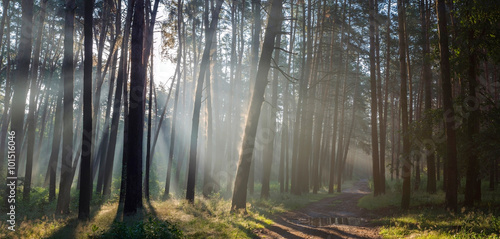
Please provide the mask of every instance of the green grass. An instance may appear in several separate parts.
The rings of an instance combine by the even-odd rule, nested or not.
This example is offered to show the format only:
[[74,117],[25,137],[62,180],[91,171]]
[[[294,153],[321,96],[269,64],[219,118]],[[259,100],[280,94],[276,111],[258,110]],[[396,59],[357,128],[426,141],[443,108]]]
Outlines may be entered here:
[[[375,197],[371,194],[361,198],[358,202],[358,206],[364,208],[371,210],[382,210],[385,208],[390,208],[394,209],[396,215],[393,215],[375,220],[376,224],[381,225],[380,234],[385,238],[500,238],[500,194],[499,190],[493,191],[488,191],[486,185],[483,185],[482,198],[482,202],[478,204],[472,209],[461,208],[460,213],[453,213],[446,210],[444,206],[445,198],[445,193],[440,190],[435,194],[429,194],[425,192],[425,184],[421,185],[421,190],[411,193],[410,210],[406,211],[399,211],[401,200],[401,184],[396,181],[387,183],[387,194]],[[459,196],[459,202],[463,202],[463,194]]]
[[480,211],[471,211],[467,212],[464,210],[459,213],[452,213],[438,207],[416,210],[412,210],[408,213],[404,215],[395,217],[381,219],[386,225],[382,226],[380,233],[384,238],[401,238],[403,237],[418,238],[499,238],[500,228],[500,217],[491,213],[487,213]]

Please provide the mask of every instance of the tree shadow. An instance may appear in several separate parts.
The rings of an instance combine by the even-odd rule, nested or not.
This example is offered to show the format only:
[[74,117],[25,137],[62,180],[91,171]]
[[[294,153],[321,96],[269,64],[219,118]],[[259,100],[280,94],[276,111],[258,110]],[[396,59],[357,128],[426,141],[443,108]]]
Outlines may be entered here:
[[[87,226],[88,223],[97,216],[102,207],[102,203],[97,206],[93,207],[91,207],[90,215],[88,220],[80,220],[76,217],[71,218],[65,226],[56,231],[50,236],[47,238],[63,238],[61,239],[68,238],[76,238],[76,233],[79,228]],[[57,216],[60,217],[71,217],[74,215],[63,215],[61,216]]]

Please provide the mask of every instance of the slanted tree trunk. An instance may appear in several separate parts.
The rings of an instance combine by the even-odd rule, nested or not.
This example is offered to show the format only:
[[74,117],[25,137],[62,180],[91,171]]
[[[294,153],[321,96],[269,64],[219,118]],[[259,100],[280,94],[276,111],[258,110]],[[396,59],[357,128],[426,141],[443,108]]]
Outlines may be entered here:
[[[92,40],[93,14],[94,4],[93,0],[85,1],[84,18],[84,59],[83,106],[83,121],[82,144],[82,151],[80,171],[80,182],[79,209],[78,218],[81,220],[88,220],[90,215],[90,202],[92,195],[91,156],[93,141],[92,120],[92,68],[93,58],[92,53],[93,51]],[[109,88],[112,88],[111,83]]]
[[254,87],[248,112],[246,125],[242,143],[241,153],[239,161],[234,185],[231,210],[246,210],[247,185],[251,162],[254,149],[255,138],[262,105],[264,98],[265,89],[267,84],[267,76],[270,68],[271,58],[274,47],[276,34],[279,34],[282,18],[281,19],[282,4],[282,0],[273,0],[270,12],[268,23],[265,34],[262,51],[260,59]]
[[192,123],[191,140],[190,145],[188,175],[187,185],[186,198],[190,203],[194,203],[195,189],[196,168],[197,154],[197,144],[199,124],[199,120],[201,105],[201,98],[203,87],[203,80],[208,66],[211,46],[212,42],[216,29],[219,18],[219,14],[222,6],[223,0],[218,0],[217,5],[212,14],[212,20],[210,24],[210,28],[207,34],[207,39],[200,66],[200,70],[197,82],[196,89],[194,106]]

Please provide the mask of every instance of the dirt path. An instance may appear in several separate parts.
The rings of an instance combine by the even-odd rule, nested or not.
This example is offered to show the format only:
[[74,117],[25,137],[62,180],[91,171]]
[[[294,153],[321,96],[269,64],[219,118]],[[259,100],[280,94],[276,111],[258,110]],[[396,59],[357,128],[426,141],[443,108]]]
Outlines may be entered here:
[[379,229],[369,221],[377,217],[377,216],[367,210],[357,207],[357,203],[360,198],[370,193],[367,180],[363,180],[356,183],[352,187],[345,190],[339,195],[332,197],[325,198],[317,202],[312,203],[301,209],[276,215],[273,219],[275,223],[269,227],[255,232],[259,238],[343,238],[381,238],[378,234]]

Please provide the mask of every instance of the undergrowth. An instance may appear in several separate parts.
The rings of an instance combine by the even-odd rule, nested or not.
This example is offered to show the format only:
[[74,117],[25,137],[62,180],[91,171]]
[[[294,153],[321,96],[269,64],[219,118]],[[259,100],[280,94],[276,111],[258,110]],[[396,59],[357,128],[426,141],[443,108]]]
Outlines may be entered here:
[[[489,191],[484,183],[482,197],[482,202],[471,208],[461,208],[459,213],[454,213],[446,210],[444,205],[445,199],[445,193],[441,190],[434,194],[425,193],[425,183],[420,185],[420,190],[411,192],[410,208],[407,212],[399,210],[401,203],[401,182],[396,180],[391,182],[387,182],[386,194],[380,195],[375,197],[371,194],[361,198],[358,202],[358,206],[376,212],[390,208],[395,212],[393,216],[385,216],[373,222],[381,226],[380,233],[384,238],[496,238],[500,238],[500,201],[500,192],[496,191]],[[463,202],[463,194],[458,197],[459,202]]]
[[[116,192],[107,199],[101,196],[93,195],[91,206],[91,220],[82,222],[77,219],[78,203],[78,191],[72,190],[71,194],[70,215],[54,215],[57,199],[49,203],[47,188],[33,188],[30,203],[22,203],[22,198],[18,198],[16,215],[23,215],[16,218],[16,232],[7,229],[6,221],[0,221],[0,238],[255,238],[255,229],[261,229],[272,224],[272,216],[278,213],[298,209],[308,204],[333,195],[327,193],[326,188],[322,188],[318,194],[307,193],[299,196],[286,193],[275,193],[280,190],[278,182],[271,182],[272,193],[270,199],[261,199],[258,193],[248,198],[246,213],[230,213],[231,203],[230,198],[222,196],[224,193],[213,194],[209,199],[205,199],[201,195],[197,195],[194,205],[187,202],[179,195],[172,195],[168,200],[151,200],[149,203],[144,202],[144,208],[134,218],[124,217],[119,212],[118,196]],[[348,181],[344,187],[350,185]],[[153,195],[153,199],[159,198]]]

